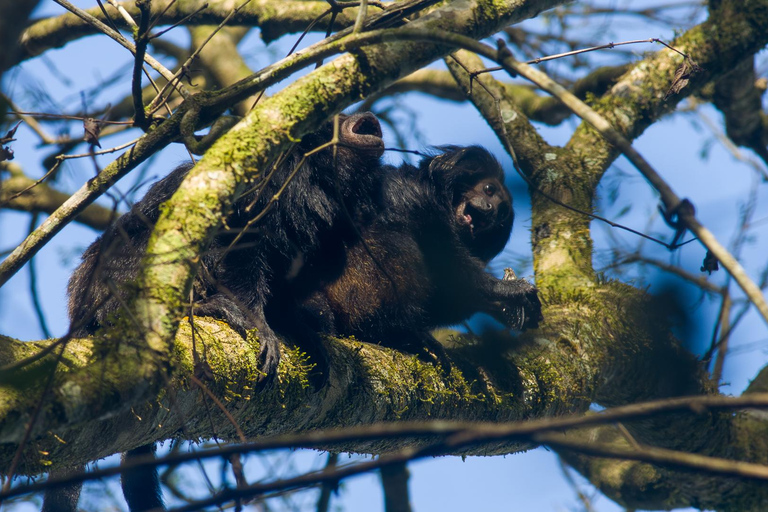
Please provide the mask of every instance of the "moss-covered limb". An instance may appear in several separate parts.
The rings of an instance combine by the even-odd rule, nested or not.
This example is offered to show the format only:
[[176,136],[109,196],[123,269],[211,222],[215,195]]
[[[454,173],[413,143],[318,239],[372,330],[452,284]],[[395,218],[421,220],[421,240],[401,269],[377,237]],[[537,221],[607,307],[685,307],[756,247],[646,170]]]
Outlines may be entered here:
[[[690,507],[732,512],[763,512],[768,498],[768,488],[765,483],[733,478],[725,478],[702,471],[680,471],[643,462],[591,457],[573,451],[558,449],[558,453],[607,496],[618,503],[629,508],[657,510]],[[727,458],[765,464],[768,453],[765,448],[766,430],[765,419],[751,421],[742,414],[732,422],[746,435],[728,441],[731,448]],[[622,450],[632,450],[629,442],[616,427],[600,427],[587,430],[569,432],[566,439],[570,442],[576,441],[586,445],[594,443]]]
[[[35,180],[28,178],[17,164],[7,162],[0,165],[0,170],[4,165],[10,172],[10,178],[3,180],[0,189],[0,208],[7,208],[29,212],[39,212],[52,213],[58,209],[71,195],[55,190],[45,183],[35,184]],[[103,230],[119,215],[112,210],[92,203],[82,211],[74,220],[78,222],[98,230]],[[24,193],[12,199],[10,198],[20,192]]]
[[[150,239],[139,279],[140,292],[132,309],[148,346],[158,354],[167,354],[193,280],[197,258],[216,231],[222,218],[244,183],[257,179],[280,150],[347,105],[376,91],[447,53],[448,48],[426,43],[392,42],[358,49],[331,62],[259,104],[245,119],[214,144],[199,163],[192,169],[170,201],[166,203]],[[450,3],[407,25],[411,29],[439,30],[481,37],[494,33],[506,24],[534,15],[556,2],[525,2],[498,4],[482,1]]]
[[[197,354],[210,366],[213,377],[205,383],[225,404],[247,436],[296,432],[385,421],[441,419],[505,421],[539,418],[585,411],[592,401],[637,401],[641,398],[693,394],[706,388],[686,368],[693,360],[683,353],[664,349],[665,337],[659,336],[639,311],[650,311],[650,304],[632,288],[610,283],[592,297],[585,295],[578,301],[553,303],[549,306],[547,326],[516,341],[506,337],[482,346],[460,344],[449,353],[457,368],[447,377],[414,356],[352,340],[325,343],[331,354],[331,382],[316,394],[304,387],[309,369],[296,351],[287,350],[283,355],[277,389],[254,393],[251,387],[258,376],[256,337],[246,342],[217,320],[196,319]],[[125,334],[109,340],[70,340],[67,355],[35,429],[30,450],[56,451],[49,459],[58,464],[78,463],[167,437],[206,438],[215,435],[234,439],[234,429],[223,414],[214,414],[214,423],[210,424],[202,393],[188,386],[189,375],[194,371],[190,325],[183,321],[170,362],[172,376],[162,387],[152,388],[148,367],[155,363],[141,340],[132,342]],[[57,353],[53,353],[16,374],[3,376],[0,409],[0,441],[3,445],[0,461],[12,456]],[[709,419],[669,416],[664,433],[669,439],[699,440],[699,432],[711,436],[721,428]],[[0,338],[0,365],[7,365],[32,354],[40,346]],[[344,450],[375,452],[401,447],[399,440],[385,443],[349,443]],[[633,387],[634,397],[623,396],[632,378],[641,382]],[[655,439],[639,425],[635,431],[645,439]],[[682,375],[679,379],[669,379],[671,365]],[[498,447],[497,453],[514,450],[514,446]],[[29,464],[43,463],[35,457],[29,457]],[[518,345],[512,354],[505,353],[511,345]],[[664,356],[669,367],[658,362]],[[677,424],[683,432],[672,431]],[[63,445],[53,434],[67,442]]]
[[[665,323],[663,311],[644,293],[622,283],[610,282],[567,293],[549,295],[546,328],[561,334],[558,340],[565,360],[576,358],[581,361],[560,362],[569,365],[568,375],[577,380],[587,400],[607,406],[612,406],[659,398],[713,393],[715,390],[706,373],[693,356],[678,346]],[[631,428],[640,441],[664,447],[691,450],[727,449],[726,439],[730,428],[726,422],[717,422],[705,415],[700,417],[668,415],[632,423]]]
[[[230,21],[231,25],[243,25],[260,27],[262,38],[268,42],[288,33],[302,32],[317,17],[328,9],[328,3],[320,1],[283,0],[252,0]],[[74,40],[96,34],[96,30],[72,14],[68,13],[63,15],[40,20],[32,24],[20,35],[20,51],[16,58],[16,63],[41,54],[52,48],[59,48]],[[222,0],[184,0],[175,2],[173,6],[163,13],[170,0],[152,2],[152,19],[159,17],[159,25],[169,25],[180,21],[202,8],[205,3],[209,6],[190,19],[185,24],[216,25],[224,20],[239,3]],[[335,27],[343,27],[354,23],[356,9],[346,10],[337,17]],[[114,22],[124,29],[130,29],[115,8],[105,3],[106,9]],[[119,3],[137,20],[140,13],[132,0]],[[106,23],[107,22],[98,6],[87,10],[89,14]],[[313,28],[317,31],[326,31],[328,16]]]
[[[448,377],[415,356],[352,340],[328,341],[332,368],[329,384],[317,393],[306,387],[308,367],[305,357],[295,350],[284,350],[276,388],[255,393],[252,387],[258,376],[257,359],[257,336],[246,342],[217,320],[195,319],[197,352],[210,369],[211,378],[204,383],[223,402],[248,438],[271,434],[292,433],[385,421],[441,419],[507,421],[586,409],[589,401],[575,399],[573,393],[582,393],[576,385],[560,388],[559,382],[567,382],[537,349],[521,358],[531,366],[523,371],[525,379],[510,377],[509,367],[489,369],[482,381],[463,377],[476,374],[478,352],[465,347],[452,355],[466,373],[454,369]],[[188,380],[194,371],[190,325],[185,321],[177,337],[173,359],[174,377],[154,395],[144,399],[146,349],[124,340],[112,353],[98,352],[99,340],[71,340],[66,347],[66,355],[27,448],[23,473],[34,473],[46,469],[47,464],[67,466],[77,464],[153,441],[175,437],[195,440],[215,436],[236,440],[233,425]],[[57,351],[16,373],[3,375],[0,410],[0,467],[7,467],[56,358]],[[0,364],[5,365],[33,354],[43,343],[25,343],[0,337]],[[354,442],[344,445],[343,450],[377,453],[403,447],[402,440]],[[515,445],[497,446],[493,453],[513,452]],[[133,386],[118,374],[133,375]],[[488,453],[486,446],[475,453]],[[549,346],[545,339],[539,345]]]
[[[205,43],[204,47],[198,57],[199,61],[213,78],[213,84],[220,88],[228,86],[252,74],[253,72],[239,53],[237,49],[237,44],[247,31],[245,27],[225,27],[216,33],[206,44],[205,42],[216,29],[216,26],[203,25],[187,27],[192,39],[192,47],[197,48]],[[253,104],[256,97],[249,97],[232,107],[237,115],[244,116]]]
[[[662,50],[636,63],[606,94],[593,102],[592,107],[631,140],[639,136],[647,127],[673,108],[680,101],[689,95],[694,94],[710,81],[719,79],[746,58],[763,48],[768,42],[768,6],[763,2],[736,1],[718,3],[719,9],[711,13],[707,21],[689,30],[670,44],[686,53],[701,67],[702,71],[692,76],[688,85],[681,92],[664,99],[675,77],[675,71],[682,63],[682,56],[670,50]],[[618,154],[602,137],[583,122],[567,145],[581,158],[596,183]]]
[[[551,297],[546,327],[515,341],[502,337],[496,345],[468,346],[458,343],[449,353],[456,366],[449,376],[439,374],[434,366],[406,354],[354,340],[326,341],[331,357],[330,383],[317,393],[307,388],[307,360],[294,350],[284,351],[277,388],[255,394],[251,387],[257,376],[257,337],[244,341],[218,320],[196,319],[196,351],[212,370],[206,385],[226,406],[248,438],[271,434],[292,433],[385,421],[438,419],[510,421],[584,412],[594,400],[607,404],[712,391],[705,374],[690,355],[676,348],[652,303],[636,289],[617,283],[608,283],[577,296]],[[147,350],[122,338],[117,353],[95,351],[115,344],[73,339],[67,347],[67,356],[28,449],[24,472],[35,473],[48,464],[74,464],[153,441],[172,437],[195,439],[214,435],[235,440],[234,427],[187,379],[194,370],[189,323],[183,322],[175,343],[172,380],[154,395],[142,396],[148,382],[145,366]],[[768,459],[764,415],[668,414],[625,423],[639,442],[657,446],[759,462]],[[13,378],[6,376],[0,396],[0,468],[10,459],[52,364],[52,354]],[[678,473],[653,470],[651,485],[672,495],[682,494],[691,504],[708,490],[698,488],[696,478],[682,478]],[[595,467],[607,472],[609,463],[584,459],[579,467],[599,485],[608,477],[628,494],[632,484],[647,484],[636,476],[637,471],[649,471],[644,464],[620,482],[614,474],[595,474]],[[31,355],[40,346],[0,338],[0,364],[4,365]],[[411,441],[347,442],[338,449],[377,453],[410,446]],[[472,453],[509,453],[519,448],[513,444],[474,447]],[[504,355],[511,342],[518,344],[514,352]],[[729,484],[714,478],[710,486]],[[631,463],[609,462],[620,469]],[[606,486],[606,493],[613,497],[616,491]]]
[[[497,81],[486,73],[477,78],[484,87],[474,83],[470,99],[489,123],[504,145],[511,145],[521,169],[536,188],[565,203],[590,212],[593,191],[590,183],[585,181],[579,165],[567,151],[547,145],[517,105],[516,88]],[[591,285],[595,278],[591,265],[591,239],[589,235],[589,218],[554,204],[541,194],[533,192],[532,199],[534,268],[536,272],[537,284],[546,296],[551,292],[557,294]],[[469,92],[469,80],[465,67],[471,71],[484,70],[484,65],[477,56],[462,51],[455,54],[455,59],[447,59],[448,67],[465,90]]]
[[[594,296],[580,300],[599,303],[589,316],[600,318],[606,325],[595,331],[593,325],[586,323],[576,330],[590,332],[595,336],[585,336],[591,343],[582,345],[583,354],[590,358],[603,353],[608,360],[601,362],[602,370],[594,399],[605,405],[616,405],[655,397],[715,392],[715,387],[704,370],[693,357],[675,344],[664,325],[658,325],[662,314],[630,287],[616,283],[606,288],[600,287]],[[733,479],[665,469],[638,462],[619,461],[590,457],[562,451],[563,456],[609,497],[629,507],[656,509],[689,506],[727,510],[763,511],[766,497],[766,486]],[[624,424],[639,443],[692,453],[760,463],[768,462],[768,447],[764,441],[768,425],[763,413],[744,413],[736,415],[704,413],[697,415],[660,415]],[[583,433],[567,433],[569,440],[598,441],[626,448],[626,441],[610,426]],[[609,346],[618,343],[622,348]]]
[[[83,463],[89,458],[103,457],[106,453],[124,450],[127,442],[136,446],[155,434],[154,427],[166,437],[172,437],[180,422],[186,419],[183,426],[195,435],[201,435],[195,428],[205,422],[190,411],[189,402],[199,406],[203,402],[199,391],[191,391],[186,380],[193,370],[189,329],[184,337],[180,337],[177,356],[173,361],[179,376],[148,402],[140,398],[151,380],[147,374],[147,351],[126,339],[111,340],[109,352],[100,348],[102,339],[71,340],[67,343],[64,364],[59,365],[53,386],[46,399],[28,449],[27,464],[31,471],[41,471],[50,461],[67,466]],[[256,371],[252,347],[235,334],[215,322],[199,322],[196,341],[201,357],[210,364],[217,379],[209,384],[216,394],[226,400],[228,394],[249,397],[248,387],[255,379]],[[0,407],[4,419],[0,423],[0,435],[6,467],[23,432],[32,410],[39,401],[43,386],[56,360],[57,348],[42,360],[17,372],[3,375]],[[6,364],[22,358],[40,348],[38,344],[24,343],[3,339],[0,354]],[[33,446],[51,448],[53,452],[39,451]],[[165,422],[167,428],[158,427]]]

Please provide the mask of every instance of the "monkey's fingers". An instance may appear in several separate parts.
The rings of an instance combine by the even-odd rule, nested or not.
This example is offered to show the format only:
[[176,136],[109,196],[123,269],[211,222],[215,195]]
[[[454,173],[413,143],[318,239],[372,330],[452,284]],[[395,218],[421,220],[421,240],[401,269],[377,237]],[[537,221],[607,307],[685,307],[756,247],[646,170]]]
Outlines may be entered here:
[[434,365],[441,369],[448,375],[451,370],[451,361],[446,352],[444,346],[429,333],[425,333],[411,343],[418,344],[419,349],[416,352],[421,359]]

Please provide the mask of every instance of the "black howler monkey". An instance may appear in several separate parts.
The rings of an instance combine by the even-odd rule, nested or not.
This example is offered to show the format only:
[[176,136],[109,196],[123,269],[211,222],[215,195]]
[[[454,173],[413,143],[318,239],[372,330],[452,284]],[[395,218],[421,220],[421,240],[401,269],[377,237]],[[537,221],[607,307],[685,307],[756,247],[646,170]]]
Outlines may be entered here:
[[378,217],[362,229],[362,239],[348,245],[344,273],[320,290],[308,291],[304,306],[319,330],[332,334],[354,335],[362,339],[418,353],[426,348],[442,350],[428,331],[437,327],[459,323],[478,311],[487,313],[514,329],[536,328],[541,318],[541,307],[536,288],[525,280],[500,280],[485,272],[487,262],[502,250],[510,235],[514,218],[510,193],[503,183],[503,170],[491,154],[478,146],[460,147],[448,146],[435,156],[423,158],[418,167],[404,165],[397,169],[382,169],[382,201]]
[[[275,371],[278,346],[274,331],[300,341],[299,332],[309,333],[298,314],[297,303],[322,320],[319,329],[331,333],[355,334],[365,339],[415,351],[437,347],[428,330],[463,320],[476,311],[485,311],[513,328],[536,327],[541,316],[536,289],[524,280],[502,281],[483,271],[488,261],[502,250],[511,232],[513,216],[510,194],[503,184],[503,170],[487,151],[478,147],[445,147],[440,154],[424,159],[419,166],[383,167],[378,163],[383,147],[379,123],[371,113],[342,117],[340,151],[335,160],[329,149],[316,153],[286,189],[282,198],[259,224],[249,225],[293,170],[302,154],[330,139],[331,124],[303,140],[291,158],[277,167],[272,182],[240,199],[227,219],[228,231],[218,236],[202,263],[203,270],[195,281],[196,314],[222,317],[240,331],[258,326],[267,371]],[[110,291],[120,290],[134,279],[152,227],[159,215],[159,207],[178,187],[189,168],[179,168],[150,189],[148,194],[86,251],[83,262],[70,281],[70,317],[81,334],[92,333],[118,311],[120,302]],[[149,474],[126,475],[123,490],[133,512],[162,506],[157,481]]]
[[[275,375],[279,358],[279,341],[274,331],[276,325],[291,325],[292,332],[279,332],[284,335],[296,333],[296,325],[282,319],[299,317],[289,309],[296,303],[285,296],[289,281],[303,264],[319,260],[328,275],[316,277],[324,281],[343,271],[343,259],[336,259],[356,235],[350,219],[364,219],[374,211],[381,172],[380,158],[384,149],[380,124],[372,113],[339,116],[339,145],[312,154],[294,174],[305,154],[332,140],[334,122],[328,122],[320,130],[304,137],[285,159],[274,166],[273,173],[237,201],[226,220],[227,229],[218,234],[204,257],[194,285],[195,315],[221,317],[242,334],[256,326],[259,330],[261,369],[268,379]],[[159,217],[161,206],[178,188],[192,166],[181,166],[151,187],[148,193],[86,250],[68,285],[70,319],[74,336],[92,334],[121,311],[132,288],[153,227]],[[128,472],[123,477],[123,491],[132,512],[163,507],[156,471]],[[65,504],[76,504],[80,489],[79,485],[46,494],[44,509],[48,512],[74,510],[65,508]],[[128,452],[126,458],[154,453],[154,448],[150,445]],[[269,203],[287,182],[278,202]]]
[[[307,135],[282,163],[277,164],[272,176],[236,202],[226,221],[226,228],[216,238],[202,260],[201,269],[194,285],[196,315],[221,317],[242,334],[248,329],[258,327],[261,346],[262,371],[271,377],[276,369],[279,356],[278,342],[265,311],[290,277],[304,263],[317,259],[324,260],[339,252],[344,240],[355,235],[344,210],[358,216],[373,208],[381,157],[384,149],[379,122],[372,113],[349,115],[341,115],[336,156],[330,147],[310,156],[289,183],[290,176],[306,153],[331,140],[333,132],[333,122],[327,123],[315,133]],[[137,203],[85,251],[81,265],[73,273],[68,286],[70,320],[76,335],[92,334],[120,309],[135,280],[152,229],[159,216],[161,204],[171,198],[192,166],[181,166],[151,187],[145,197]],[[273,196],[288,181],[279,200],[270,205]],[[266,214],[257,223],[251,222],[266,210]]]

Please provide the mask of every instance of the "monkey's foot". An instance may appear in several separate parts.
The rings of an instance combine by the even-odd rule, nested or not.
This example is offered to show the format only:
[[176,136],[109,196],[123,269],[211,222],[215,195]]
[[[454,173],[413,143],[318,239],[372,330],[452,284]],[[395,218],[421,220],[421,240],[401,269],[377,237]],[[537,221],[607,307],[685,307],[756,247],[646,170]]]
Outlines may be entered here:
[[422,337],[422,342],[421,349],[418,353],[421,359],[433,364],[442,370],[446,375],[450,374],[452,365],[451,361],[447,354],[443,345],[430,334],[428,333]]

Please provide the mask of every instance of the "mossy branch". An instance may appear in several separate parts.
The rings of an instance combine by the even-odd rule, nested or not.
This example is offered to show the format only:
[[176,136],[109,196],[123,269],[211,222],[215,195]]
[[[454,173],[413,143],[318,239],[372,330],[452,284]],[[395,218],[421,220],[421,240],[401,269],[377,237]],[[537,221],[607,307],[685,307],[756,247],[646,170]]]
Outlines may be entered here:
[[[336,59],[262,102],[228,133],[219,139],[191,171],[172,198],[166,203],[150,239],[139,279],[140,292],[131,309],[147,344],[157,356],[158,371],[168,370],[164,362],[193,282],[198,258],[214,235],[222,219],[244,184],[256,180],[276,155],[291,142],[299,139],[322,121],[356,100],[367,96],[447,53],[451,48],[429,42],[429,34],[436,32],[464,33],[472,37],[483,37],[524,16],[530,16],[555,3],[537,2],[489,6],[485,1],[461,3],[461,9],[449,4],[409,24],[407,33],[427,35],[417,42],[402,42],[397,31],[379,31],[350,36],[351,40],[359,39],[352,48],[366,41],[381,43],[355,50]],[[242,91],[253,86],[253,80],[239,84]],[[344,38],[331,43],[344,48]],[[302,53],[304,57],[314,52],[311,48]],[[233,92],[232,98],[242,99]]]

